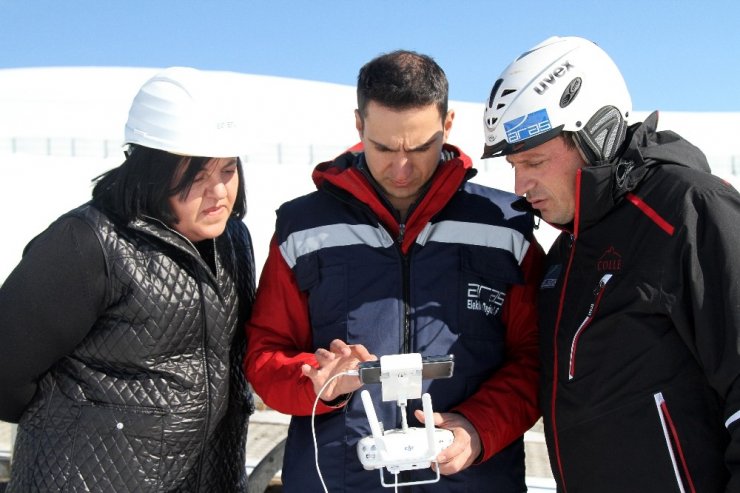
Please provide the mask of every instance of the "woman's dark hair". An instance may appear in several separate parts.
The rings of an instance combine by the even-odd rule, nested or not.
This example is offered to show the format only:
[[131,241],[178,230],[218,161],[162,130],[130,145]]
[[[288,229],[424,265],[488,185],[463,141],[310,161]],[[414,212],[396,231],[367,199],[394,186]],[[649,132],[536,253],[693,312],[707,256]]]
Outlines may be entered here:
[[448,106],[448,81],[442,68],[429,56],[406,50],[398,50],[377,57],[365,64],[359,71],[357,85],[357,97],[358,109],[361,117],[365,118],[367,104],[371,101],[395,110],[403,110],[436,104],[443,121],[447,114]]
[[[95,184],[92,194],[92,204],[123,224],[142,216],[147,216],[155,218],[170,226],[176,224],[178,220],[170,206],[169,199],[174,195],[186,196],[190,190],[196,177],[212,158],[204,157],[189,157],[177,155],[164,151],[137,145],[131,147],[126,159],[121,165],[101,175],[93,180]],[[241,160],[237,158],[237,171],[239,179],[239,186],[232,214],[236,218],[242,219],[246,213],[246,195]],[[173,183],[182,164],[185,168],[177,183]]]

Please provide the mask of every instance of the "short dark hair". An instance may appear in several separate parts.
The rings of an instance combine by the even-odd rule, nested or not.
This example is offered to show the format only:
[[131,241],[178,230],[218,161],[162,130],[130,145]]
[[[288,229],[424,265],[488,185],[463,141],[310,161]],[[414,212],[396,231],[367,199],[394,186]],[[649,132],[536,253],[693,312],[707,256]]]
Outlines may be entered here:
[[442,68],[429,56],[406,50],[397,50],[377,57],[365,64],[359,71],[357,85],[357,102],[360,115],[364,118],[368,102],[373,101],[385,107],[397,110],[403,110],[436,104],[443,120],[447,114],[448,104],[448,81]]
[[[92,204],[118,222],[125,224],[137,218],[148,216],[158,219],[169,226],[175,225],[178,220],[169,203],[169,199],[175,195],[186,196],[190,190],[198,174],[212,158],[181,156],[157,149],[136,145],[131,147],[126,159],[121,165],[101,175],[93,180],[95,184],[92,194]],[[239,186],[232,214],[241,220],[246,214],[246,195],[241,160],[237,158],[237,171],[239,179]],[[172,185],[181,165],[186,167],[178,182]]]
[[563,131],[561,134],[564,139],[565,144],[568,149],[572,149],[577,147],[576,141],[575,132],[569,131]]

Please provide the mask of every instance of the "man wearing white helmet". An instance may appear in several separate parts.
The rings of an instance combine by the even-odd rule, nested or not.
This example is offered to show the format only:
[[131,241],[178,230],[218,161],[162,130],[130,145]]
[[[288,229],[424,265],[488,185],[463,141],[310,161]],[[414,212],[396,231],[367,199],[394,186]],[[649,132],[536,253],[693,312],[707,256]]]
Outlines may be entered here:
[[0,289],[0,419],[19,423],[9,492],[246,492],[244,459],[247,422],[253,404],[240,363],[246,346],[243,329],[254,299],[255,275],[251,239],[244,222],[246,199],[239,155],[243,153],[239,121],[226,111],[233,102],[217,75],[177,66],[156,74],[141,87],[131,106],[125,129],[126,161],[96,179],[91,201],[61,216],[27,246],[22,259]]
[[702,152],[672,131],[656,131],[658,116],[655,112],[642,122],[628,125],[632,102],[621,74],[609,56],[594,43],[577,37],[550,38],[527,51],[506,68],[494,84],[485,111],[485,158],[504,155],[515,171],[515,187],[521,209],[533,211],[562,232],[549,251],[539,296],[542,370],[540,399],[552,469],[560,492],[740,492],[740,288],[740,244],[732,228],[740,221],[740,196],[730,185],[713,176]]

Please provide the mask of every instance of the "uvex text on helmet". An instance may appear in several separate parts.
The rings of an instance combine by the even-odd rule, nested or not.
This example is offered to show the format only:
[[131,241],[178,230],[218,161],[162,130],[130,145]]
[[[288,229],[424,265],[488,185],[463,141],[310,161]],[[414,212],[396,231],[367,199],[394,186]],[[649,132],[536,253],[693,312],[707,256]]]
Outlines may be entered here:
[[593,42],[579,37],[551,37],[523,53],[504,70],[493,85],[484,113],[485,144],[483,158],[495,157],[523,151],[538,146],[565,131],[575,132],[577,143],[592,164],[611,160],[623,140],[632,104],[630,96],[620,71],[608,55]]
[[237,157],[244,153],[244,138],[235,98],[233,74],[201,71],[187,67],[170,67],[158,73],[143,84],[133,100],[125,127],[125,143],[140,145],[182,155],[210,157]]

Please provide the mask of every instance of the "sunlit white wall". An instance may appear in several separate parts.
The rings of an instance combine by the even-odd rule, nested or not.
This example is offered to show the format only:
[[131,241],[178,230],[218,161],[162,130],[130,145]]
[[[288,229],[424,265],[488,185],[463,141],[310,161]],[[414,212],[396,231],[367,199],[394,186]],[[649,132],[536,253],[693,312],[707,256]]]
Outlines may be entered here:
[[[0,281],[4,279],[20,258],[24,245],[59,215],[89,199],[92,178],[121,163],[123,156],[120,147],[128,106],[141,83],[154,73],[154,69],[101,68],[60,68],[56,69],[0,69],[0,202],[2,237],[0,244]],[[358,141],[354,123],[355,96],[353,87],[324,83],[230,73],[240,95],[237,103],[245,113],[247,151],[245,168],[248,203],[247,223],[252,231],[258,268],[263,265],[274,226],[274,211],[282,202],[314,190],[310,176],[313,164],[329,159]],[[676,130],[704,150],[717,174],[738,185],[738,179],[732,173],[732,164],[740,165],[740,141],[735,135],[740,127],[740,113],[663,113],[659,127]],[[479,172],[476,182],[512,191],[513,173],[503,159],[480,161],[483,139],[482,122],[483,104],[452,101],[449,106],[457,112],[449,140],[472,157]],[[70,157],[63,144],[73,139],[89,139],[107,142],[108,155]],[[535,234],[546,249],[551,243],[557,232],[543,222]],[[44,139],[53,139],[52,156],[45,155]],[[20,150],[20,144],[34,139],[37,145]],[[635,113],[635,121],[643,119],[646,113]]]

